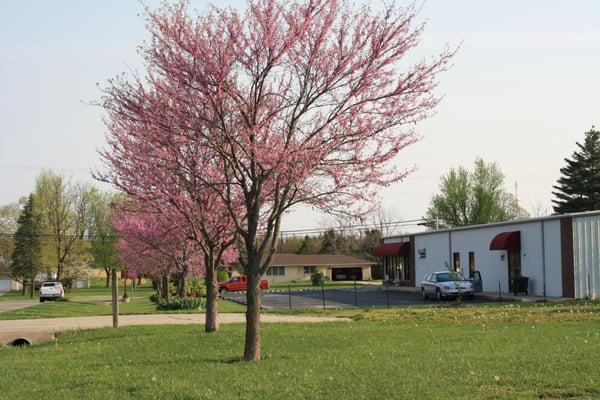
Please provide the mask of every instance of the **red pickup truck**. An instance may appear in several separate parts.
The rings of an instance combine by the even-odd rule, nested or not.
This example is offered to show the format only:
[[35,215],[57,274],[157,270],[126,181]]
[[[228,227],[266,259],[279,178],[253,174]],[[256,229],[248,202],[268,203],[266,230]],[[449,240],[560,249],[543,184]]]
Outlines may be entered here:
[[[235,276],[224,282],[219,282],[218,285],[219,289],[219,293],[228,292],[243,291],[247,290],[247,276]],[[264,279],[260,281],[260,289],[269,289],[269,281]]]

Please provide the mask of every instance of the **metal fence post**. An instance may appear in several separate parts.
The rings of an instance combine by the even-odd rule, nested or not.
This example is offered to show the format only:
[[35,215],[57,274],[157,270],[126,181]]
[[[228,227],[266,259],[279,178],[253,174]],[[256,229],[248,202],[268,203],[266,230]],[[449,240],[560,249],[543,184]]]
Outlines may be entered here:
[[326,309],[325,300],[324,281],[323,283],[322,281],[322,299],[323,309]]
[[291,290],[291,284],[288,284],[288,290],[289,304],[289,308],[291,311],[292,307]]
[[499,296],[498,297],[498,301],[500,302],[502,301],[501,294],[501,283],[499,280],[498,285],[498,289],[499,287],[498,292]]
[[387,307],[389,310],[390,305],[389,298],[389,282],[386,282],[386,301]]
[[354,282],[354,291],[355,303],[355,307],[358,307],[357,294],[357,283],[355,275],[353,278]]

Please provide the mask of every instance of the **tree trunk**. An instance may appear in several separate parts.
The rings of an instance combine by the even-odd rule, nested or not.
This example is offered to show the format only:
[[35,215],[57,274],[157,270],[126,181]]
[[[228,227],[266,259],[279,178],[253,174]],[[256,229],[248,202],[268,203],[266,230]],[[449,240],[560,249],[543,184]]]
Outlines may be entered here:
[[[62,282],[63,274],[63,263],[59,260],[58,264],[57,265],[57,272],[56,281],[58,282]],[[50,280],[50,276],[48,276],[47,279]]]
[[162,288],[163,298],[168,301],[169,301],[170,297],[169,284],[169,276],[167,275],[163,275],[162,278]]
[[187,272],[182,272],[179,276],[178,282],[177,295],[180,298],[185,298],[186,296],[186,276]]
[[205,319],[205,332],[214,332],[219,330],[218,311],[218,296],[219,298],[217,276],[213,260],[209,260],[210,257],[205,257],[205,264],[206,268],[205,283],[207,291]]
[[111,269],[109,268],[105,268],[106,278],[106,287],[107,289],[110,285]]
[[244,356],[243,357],[244,361],[257,361],[261,359],[260,330],[260,311],[261,304],[260,281],[261,276],[259,270],[259,258],[252,260],[248,260],[247,276],[248,282],[247,295],[246,330]]
[[27,280],[23,279],[22,286],[22,296],[25,296],[26,292],[26,281]]

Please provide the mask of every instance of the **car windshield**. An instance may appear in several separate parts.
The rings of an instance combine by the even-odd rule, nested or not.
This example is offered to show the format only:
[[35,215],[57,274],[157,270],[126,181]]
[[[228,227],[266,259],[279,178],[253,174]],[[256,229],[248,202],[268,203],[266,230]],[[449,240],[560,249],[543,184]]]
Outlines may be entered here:
[[44,282],[43,287],[54,287],[55,285],[55,283],[45,283]]
[[458,281],[462,280],[461,276],[457,274],[447,272],[449,273],[443,273],[437,274],[437,282],[443,282]]

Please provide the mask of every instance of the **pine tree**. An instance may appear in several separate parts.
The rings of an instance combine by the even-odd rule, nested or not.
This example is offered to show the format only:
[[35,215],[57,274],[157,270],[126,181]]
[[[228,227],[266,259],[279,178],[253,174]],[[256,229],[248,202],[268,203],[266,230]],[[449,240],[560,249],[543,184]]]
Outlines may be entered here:
[[579,150],[574,152],[571,158],[565,158],[566,166],[560,169],[562,175],[558,180],[553,193],[556,198],[553,202],[554,204],[554,211],[559,214],[596,210],[600,209],[600,131],[597,131],[592,125],[592,129],[585,133],[585,138],[583,143],[578,142],[576,143]]
[[35,214],[33,206],[33,195],[30,195],[28,200],[19,217],[17,230],[14,236],[15,241],[14,250],[11,258],[10,273],[14,279],[23,283],[23,289],[28,282],[31,286],[31,294],[33,297],[33,283],[36,276],[42,267],[40,260],[40,217]]

